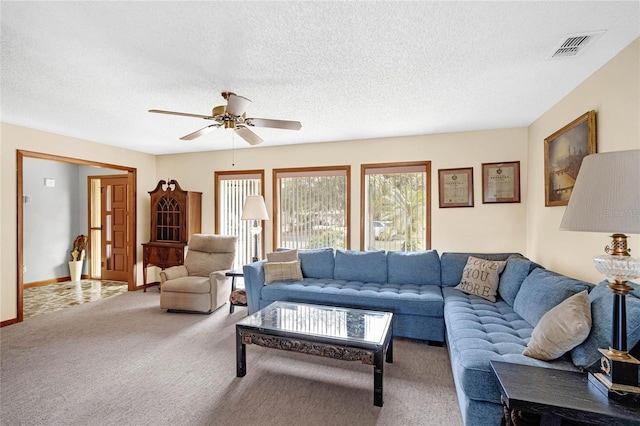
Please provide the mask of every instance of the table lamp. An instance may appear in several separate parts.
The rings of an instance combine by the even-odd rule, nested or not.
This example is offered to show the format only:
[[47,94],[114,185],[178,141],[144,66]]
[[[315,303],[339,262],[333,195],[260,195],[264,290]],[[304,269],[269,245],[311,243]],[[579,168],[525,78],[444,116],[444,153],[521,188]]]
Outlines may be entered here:
[[571,196],[560,226],[560,230],[613,233],[611,244],[605,247],[605,254],[594,257],[595,268],[609,280],[608,286],[614,294],[613,305],[613,314],[612,343],[608,349],[599,349],[603,356],[601,360],[601,373],[590,374],[589,379],[610,398],[637,400],[640,396],[638,377],[639,360],[630,355],[627,349],[626,306],[626,296],[633,288],[626,282],[640,277],[640,258],[631,256],[627,247],[627,237],[625,233],[640,234],[640,150],[630,150],[595,154],[585,157],[580,168]]
[[265,205],[264,198],[260,195],[249,195],[245,200],[241,220],[254,220],[251,229],[251,233],[254,239],[254,248],[252,262],[256,262],[259,260],[258,249],[258,237],[262,230],[261,221],[264,220],[269,220],[268,212]]

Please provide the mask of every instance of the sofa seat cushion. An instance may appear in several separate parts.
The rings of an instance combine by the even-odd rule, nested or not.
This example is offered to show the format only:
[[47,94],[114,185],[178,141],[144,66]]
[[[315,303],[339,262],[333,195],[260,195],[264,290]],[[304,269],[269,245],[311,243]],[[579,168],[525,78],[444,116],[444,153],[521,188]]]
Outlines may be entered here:
[[209,277],[189,276],[175,279],[163,283],[161,287],[161,291],[185,293],[211,293],[211,283]]
[[508,303],[501,299],[491,302],[477,296],[467,294],[448,286],[442,289],[445,302],[445,321],[447,333],[447,341],[452,359],[452,364],[455,368],[454,374],[462,387],[465,395],[472,399],[500,403],[500,395],[499,386],[490,365],[491,360],[577,371],[567,356],[553,362],[541,361],[522,355],[534,328],[521,318]]
[[357,281],[319,279],[306,278],[298,281],[275,282],[263,287],[261,291],[261,298],[268,301],[294,301],[330,305],[356,307],[384,310],[400,314],[406,314],[435,317],[443,317],[443,299],[440,286],[430,285],[368,283]]

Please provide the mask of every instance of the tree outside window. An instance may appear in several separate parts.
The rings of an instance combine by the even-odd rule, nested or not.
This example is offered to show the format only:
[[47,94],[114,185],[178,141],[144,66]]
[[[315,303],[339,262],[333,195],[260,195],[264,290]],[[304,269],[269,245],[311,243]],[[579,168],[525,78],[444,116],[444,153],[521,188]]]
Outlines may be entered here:
[[362,196],[361,245],[364,250],[373,250],[378,249],[408,251],[426,250],[430,248],[430,162],[413,162],[406,163],[370,164],[362,166],[361,192]]

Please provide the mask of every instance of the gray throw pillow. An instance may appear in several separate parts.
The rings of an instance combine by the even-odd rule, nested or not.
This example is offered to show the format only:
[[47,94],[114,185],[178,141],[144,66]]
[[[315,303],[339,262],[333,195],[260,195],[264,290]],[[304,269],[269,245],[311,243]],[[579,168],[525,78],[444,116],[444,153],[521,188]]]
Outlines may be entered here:
[[591,307],[588,294],[585,290],[568,298],[544,314],[534,329],[523,354],[530,357],[547,361],[557,359],[586,339],[591,329]]

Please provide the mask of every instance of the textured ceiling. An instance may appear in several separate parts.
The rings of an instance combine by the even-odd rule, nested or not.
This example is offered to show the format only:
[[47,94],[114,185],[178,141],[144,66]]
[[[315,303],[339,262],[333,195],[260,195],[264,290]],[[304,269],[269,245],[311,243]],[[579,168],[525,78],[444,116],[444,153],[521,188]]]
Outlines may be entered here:
[[[155,154],[250,147],[229,130],[219,129],[194,141],[182,141],[178,138],[208,124],[200,119],[147,113],[153,108],[208,115],[214,105],[225,104],[219,92],[231,91],[251,99],[247,116],[302,121],[302,131],[254,128],[265,141],[262,146],[518,127],[527,126],[640,35],[640,1],[458,2],[147,2],[76,1],[72,2],[21,2],[1,1],[1,120],[5,122]],[[598,30],[607,30],[582,55],[566,59],[547,59],[564,35]]]

